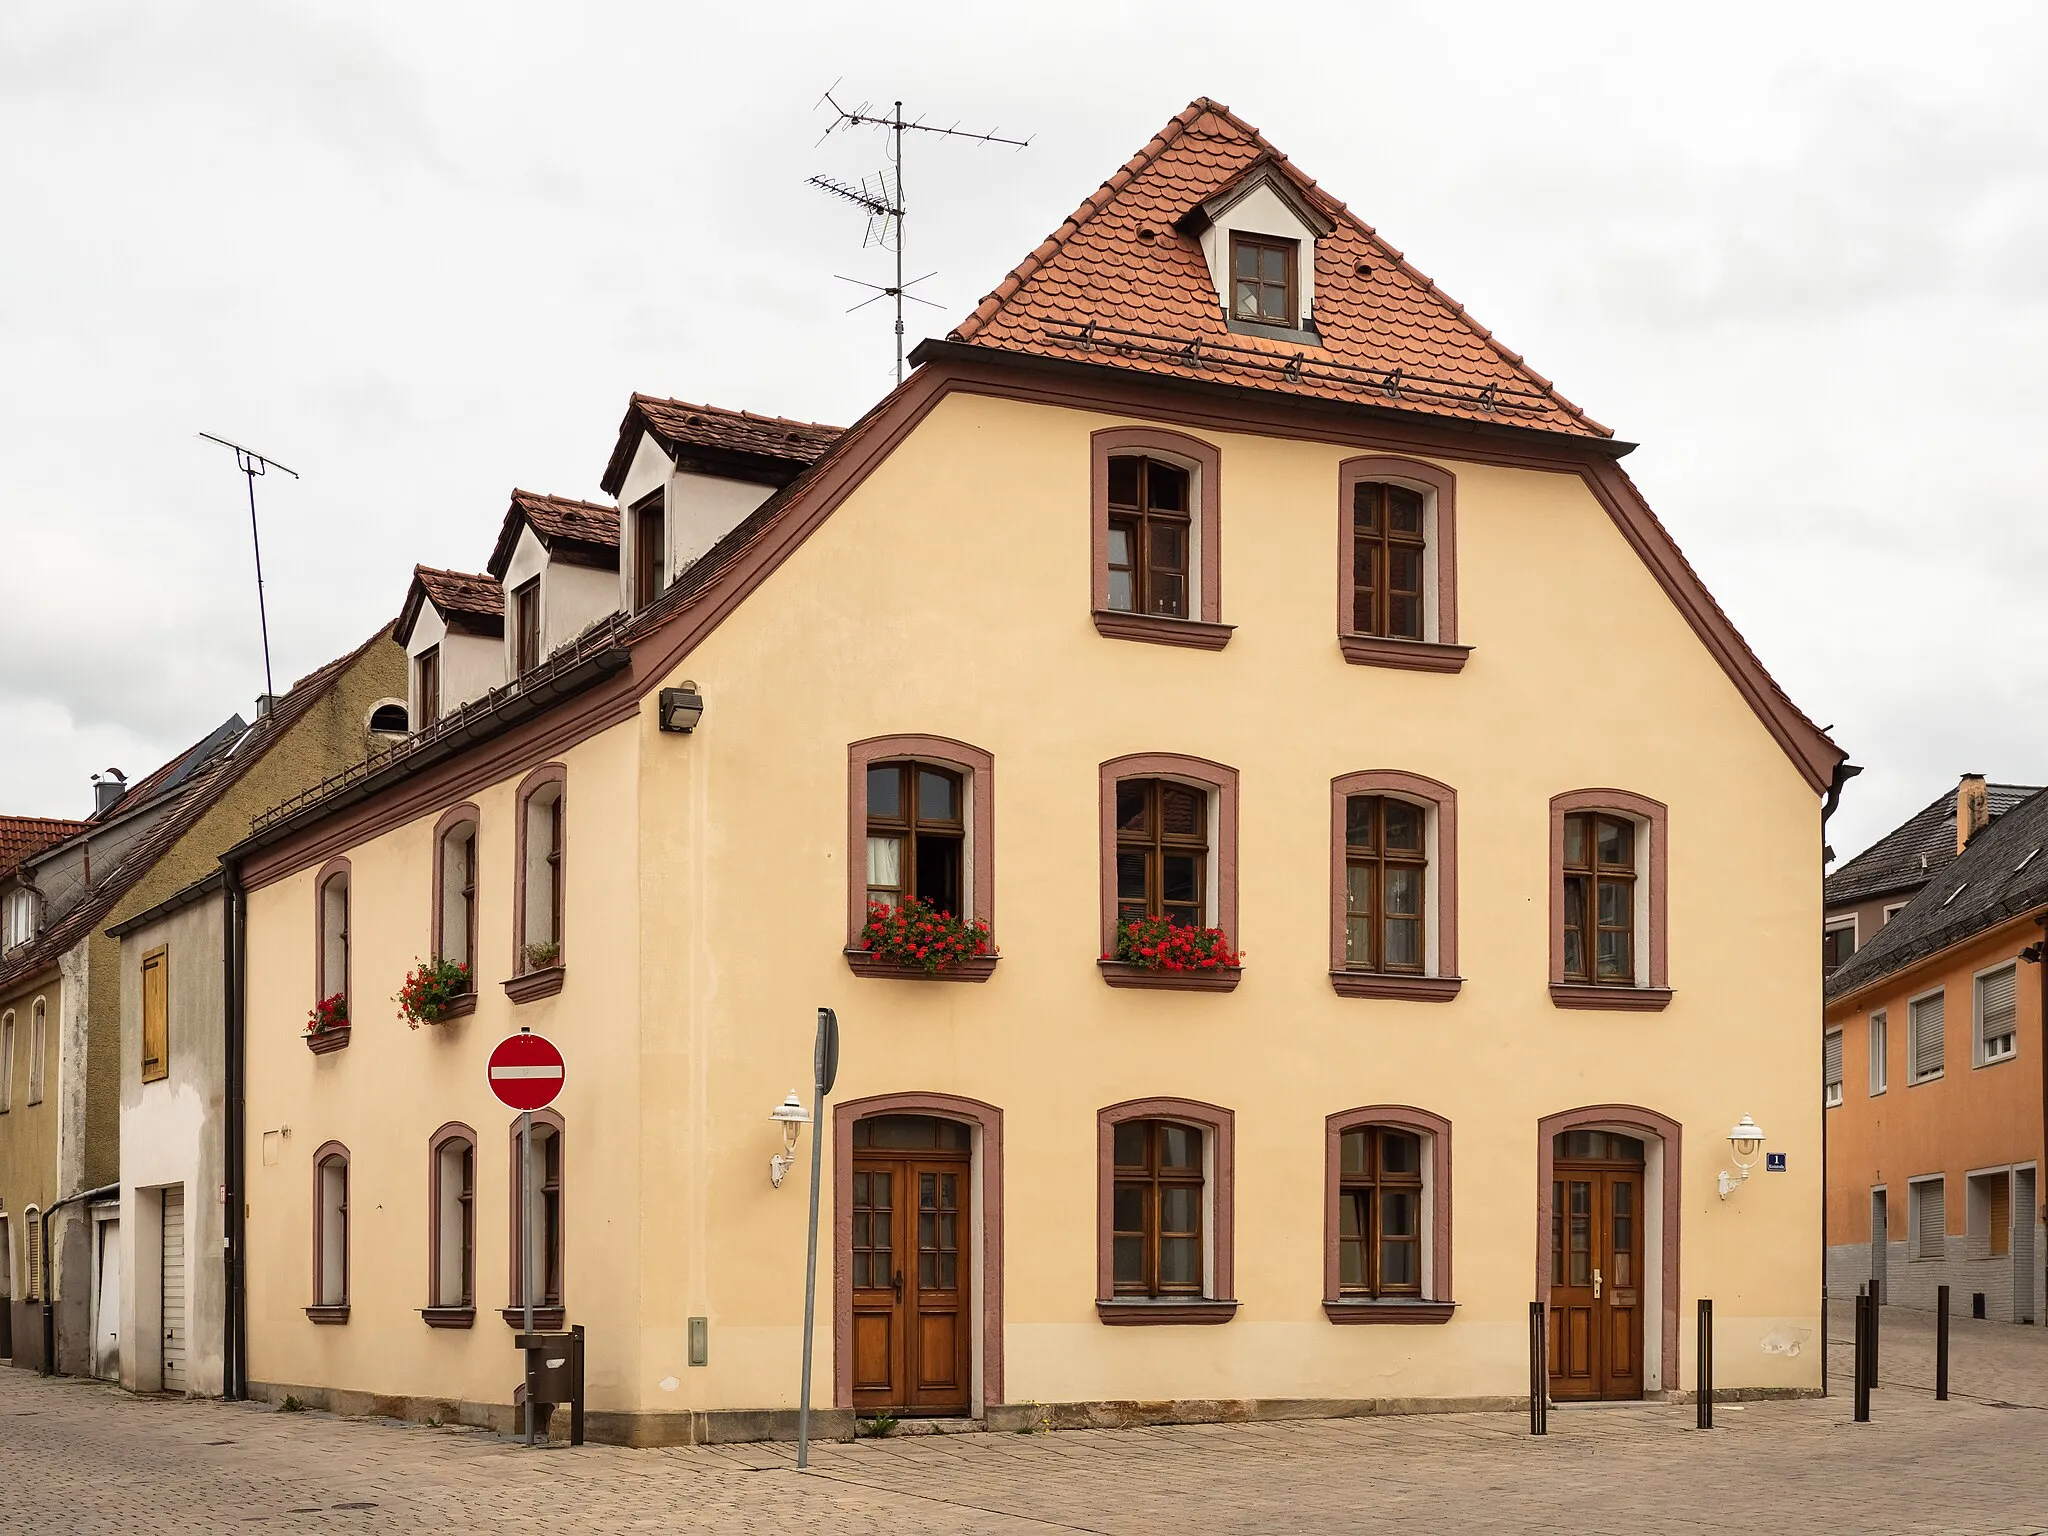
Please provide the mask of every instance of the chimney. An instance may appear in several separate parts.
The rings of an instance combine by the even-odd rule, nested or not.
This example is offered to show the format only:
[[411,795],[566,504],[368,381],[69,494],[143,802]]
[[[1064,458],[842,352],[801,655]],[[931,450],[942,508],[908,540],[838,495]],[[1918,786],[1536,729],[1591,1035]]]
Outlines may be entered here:
[[1987,825],[1989,820],[1988,797],[1985,777],[1980,773],[1965,773],[1960,777],[1956,803],[1956,849],[1959,856],[1971,839]]
[[104,813],[118,803],[126,791],[125,775],[117,768],[110,768],[103,773],[94,775],[92,781],[94,796],[94,815]]

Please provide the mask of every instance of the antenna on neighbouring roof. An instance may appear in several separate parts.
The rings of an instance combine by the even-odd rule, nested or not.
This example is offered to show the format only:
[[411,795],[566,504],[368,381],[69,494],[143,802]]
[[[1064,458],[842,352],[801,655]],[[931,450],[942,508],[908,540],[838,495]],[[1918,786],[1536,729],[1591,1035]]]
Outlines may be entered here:
[[300,478],[296,472],[243,446],[212,434],[201,432],[198,436],[234,450],[238,468],[247,479],[253,550],[254,554],[265,673],[265,699],[274,697],[267,629],[267,613],[264,598],[254,484],[254,479],[274,468],[295,478]]
[[849,313],[885,297],[895,300],[896,381],[900,386],[904,371],[904,299],[939,307],[907,290],[929,278],[932,272],[905,282],[903,225],[907,210],[903,190],[903,135],[910,131],[1022,148],[1032,141],[1004,136],[994,130],[984,133],[962,130],[957,124],[947,129],[904,118],[903,103],[896,100],[886,115],[864,103],[851,109],[841,105],[833,95],[837,82],[821,96],[820,105],[829,105],[835,115],[819,142],[843,127],[874,126],[888,131],[888,167],[856,184],[823,175],[810,177],[806,183],[861,207],[869,216],[863,247],[878,246],[895,251],[895,282],[882,286],[851,278],[840,278],[874,290],[873,295],[852,307]]

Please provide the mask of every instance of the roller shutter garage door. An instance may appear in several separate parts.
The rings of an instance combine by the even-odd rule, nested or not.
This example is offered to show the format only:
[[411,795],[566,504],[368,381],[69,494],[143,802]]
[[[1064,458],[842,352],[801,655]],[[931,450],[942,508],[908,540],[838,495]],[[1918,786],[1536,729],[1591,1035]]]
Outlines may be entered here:
[[166,1392],[187,1392],[186,1250],[183,1187],[166,1187],[163,1195],[162,1270],[162,1389]]

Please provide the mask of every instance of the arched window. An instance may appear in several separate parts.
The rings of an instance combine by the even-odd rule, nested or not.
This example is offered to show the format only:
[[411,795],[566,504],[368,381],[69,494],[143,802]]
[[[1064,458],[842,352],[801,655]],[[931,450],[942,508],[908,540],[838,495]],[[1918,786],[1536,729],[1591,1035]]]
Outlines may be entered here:
[[405,735],[409,728],[409,718],[407,706],[403,701],[387,700],[378,703],[369,715],[368,729],[372,734],[393,735]]
[[1098,1314],[1104,1322],[1225,1322],[1234,1314],[1233,1263],[1234,1115],[1229,1110],[1182,1099],[1133,1100],[1098,1112],[1099,1199]]
[[518,856],[515,897],[515,972],[519,975],[558,971],[565,963],[565,932],[564,915],[566,834],[565,805],[566,769],[556,763],[534,770],[522,783],[518,796]]
[[1189,618],[1189,580],[1192,548],[1189,470],[1159,459],[1121,454],[1108,462],[1108,607],[1114,611],[1178,619]]
[[[970,744],[936,736],[903,734],[866,739],[849,745],[848,920],[847,959],[856,974],[910,977],[924,974],[901,967],[875,966],[861,947],[870,901],[894,907],[911,896],[953,915],[993,925],[993,757]],[[941,973],[953,979],[983,981],[995,966],[992,955]]]
[[340,997],[345,1019],[350,985],[351,886],[348,861],[337,857],[322,868],[316,883],[317,898],[316,999]]
[[1334,1322],[1442,1322],[1451,1316],[1450,1227],[1450,1122],[1439,1115],[1405,1106],[1375,1106],[1343,1112],[1327,1119],[1324,1298],[1326,1315]]
[[443,813],[435,828],[434,953],[438,959],[457,962],[469,968],[471,994],[475,991],[477,933],[478,815],[476,806],[465,804]]
[[476,1134],[466,1125],[451,1123],[438,1130],[430,1140],[429,1304],[422,1314],[430,1325],[468,1327],[473,1320],[475,1304],[475,1238]]
[[522,1162],[518,1119],[511,1125],[510,1303],[501,1316],[512,1327],[524,1326],[524,1262],[520,1237],[525,1230],[522,1212],[529,1178],[536,1192],[533,1207],[534,1259],[537,1282],[534,1299],[536,1328],[558,1329],[563,1325],[565,1284],[564,1121],[553,1109],[533,1112],[531,1153]]
[[307,1311],[308,1318],[319,1323],[346,1323],[349,1309],[350,1248],[349,1151],[341,1143],[329,1141],[320,1148],[314,1157],[314,1209],[312,1254],[313,1300]]
[[1551,800],[1551,996],[1557,1006],[1654,1010],[1668,1005],[1666,938],[1666,807],[1659,802],[1624,790],[1603,789],[1562,793]]
[[46,1059],[48,1050],[47,1033],[47,1001],[39,995],[32,1004],[28,1044],[29,1049],[27,1104],[39,1104],[44,1096]]

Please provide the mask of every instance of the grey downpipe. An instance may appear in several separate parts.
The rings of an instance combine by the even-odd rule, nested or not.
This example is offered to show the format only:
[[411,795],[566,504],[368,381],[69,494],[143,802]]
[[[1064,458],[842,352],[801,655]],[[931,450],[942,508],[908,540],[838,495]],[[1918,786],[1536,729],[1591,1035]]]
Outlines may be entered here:
[[245,1178],[245,984],[246,896],[237,864],[223,860],[223,891],[227,907],[223,931],[223,955],[225,1014],[224,1067],[226,1110],[224,1169],[225,1173],[224,1336],[226,1351],[223,1390],[230,1400],[246,1400],[248,1392],[244,1246],[246,1197]]
[[41,1300],[43,1347],[42,1376],[55,1375],[54,1347],[55,1342],[53,1290],[55,1286],[56,1266],[52,1265],[50,1245],[50,1219],[57,1211],[68,1204],[119,1196],[121,1186],[117,1183],[63,1197],[40,1213],[40,1252],[42,1263],[41,1287],[43,1294]]

